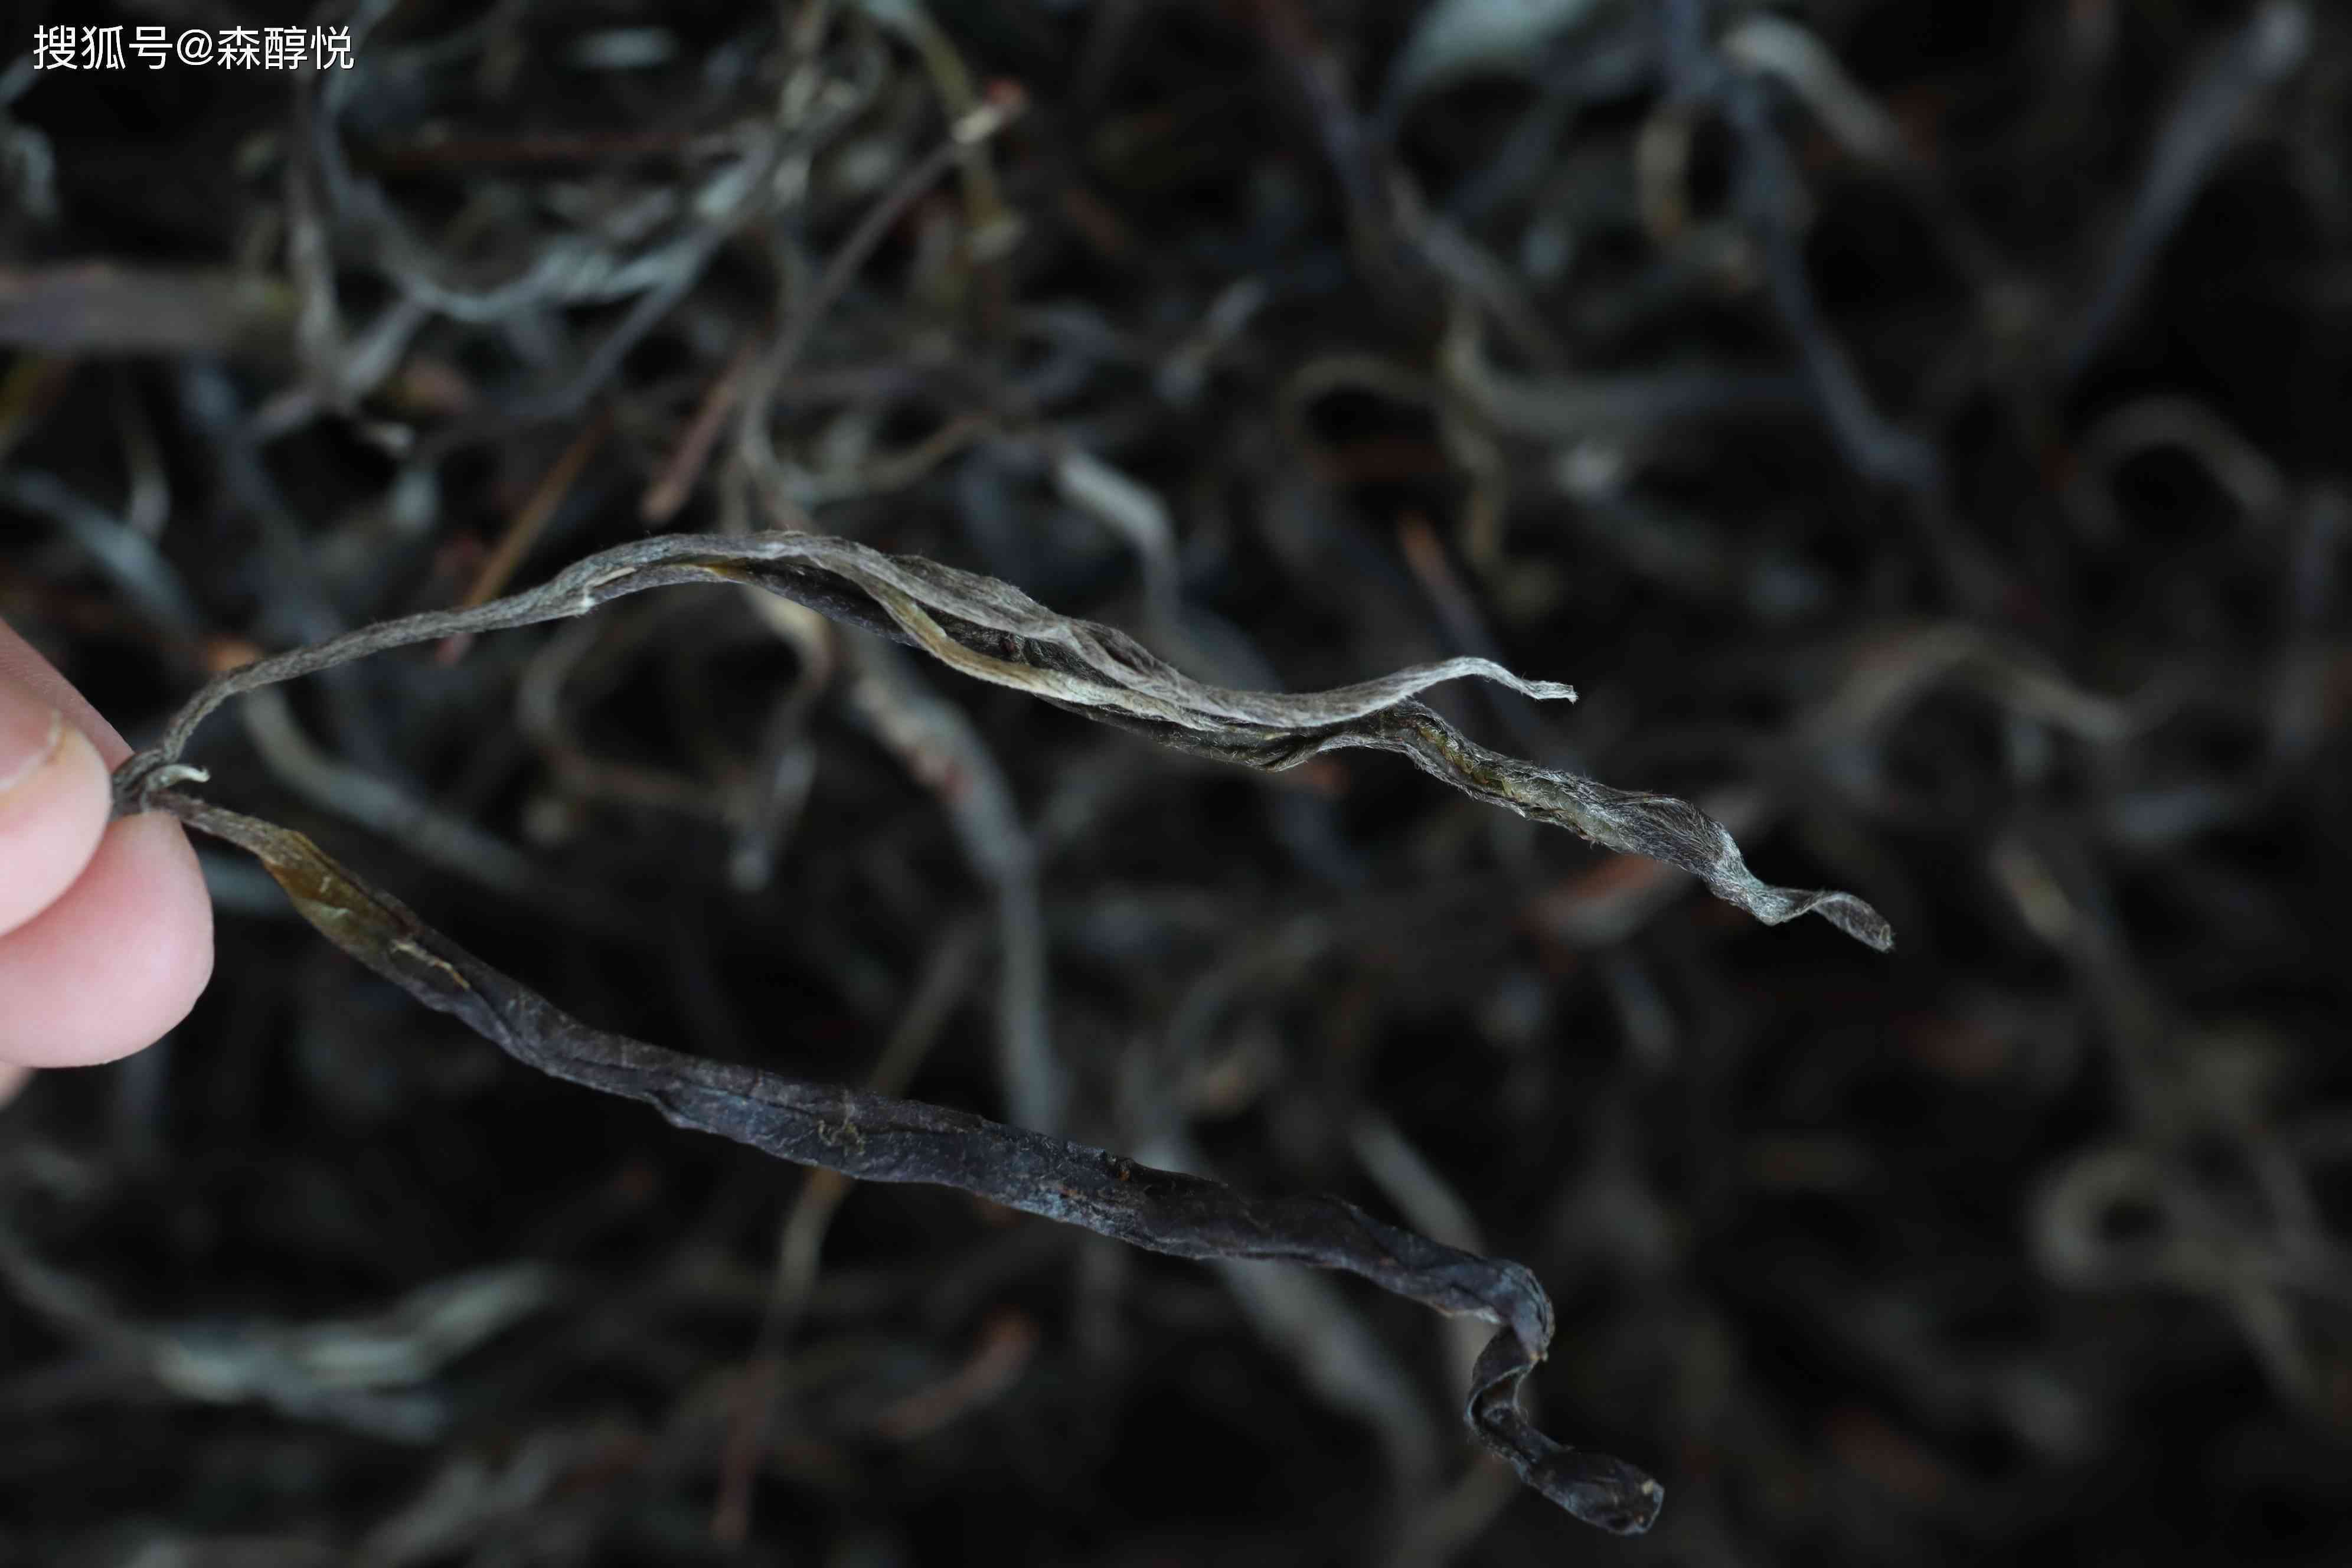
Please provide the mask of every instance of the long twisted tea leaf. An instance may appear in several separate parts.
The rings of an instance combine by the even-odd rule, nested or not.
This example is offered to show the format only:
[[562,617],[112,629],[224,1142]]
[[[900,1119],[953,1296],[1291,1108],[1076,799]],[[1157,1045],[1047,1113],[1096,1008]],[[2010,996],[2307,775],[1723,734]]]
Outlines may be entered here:
[[1517,1387],[1549,1346],[1553,1309],[1526,1267],[1461,1251],[1385,1224],[1336,1197],[1251,1197],[1213,1181],[1149,1167],[1091,1147],[1017,1129],[961,1111],[714,1062],[589,1027],[431,929],[397,900],[365,885],[299,834],[161,788],[145,803],[254,852],[312,924],[346,952],[430,1007],[454,1016],[521,1062],[561,1079],[652,1104],[673,1124],[724,1136],[782,1158],[870,1181],[935,1183],[1178,1258],[1275,1260],[1349,1271],[1445,1314],[1476,1316],[1500,1328],[1475,1366],[1465,1416],[1476,1436],[1534,1488],[1583,1521],[1622,1534],[1648,1529],[1664,1497],[1657,1482],[1620,1459],[1565,1448],[1534,1429],[1516,1405]]
[[1057,615],[1002,582],[827,536],[774,533],[750,537],[663,535],[580,560],[541,588],[466,610],[429,613],[385,622],[247,666],[211,683],[181,711],[158,746],[126,763],[118,776],[118,810],[136,810],[147,790],[187,775],[176,763],[197,725],[223,700],[242,692],[404,644],[574,616],[625,595],[677,583],[727,582],[753,584],[921,649],[965,673],[1150,736],[1170,746],[1268,771],[1286,769],[1330,749],[1362,745],[1402,752],[1425,772],[1476,798],[1570,830],[1605,847],[1652,857],[1698,876],[1715,894],[1774,924],[1813,911],[1877,950],[1892,947],[1893,931],[1874,909],[1852,894],[1772,888],[1749,872],[1727,830],[1681,799],[1621,790],[1489,751],[1467,740],[1414,696],[1433,684],[1475,675],[1539,699],[1574,699],[1569,686],[1523,679],[1488,660],[1463,657],[1318,693],[1286,694],[1217,689],[1192,679],[1117,629]]

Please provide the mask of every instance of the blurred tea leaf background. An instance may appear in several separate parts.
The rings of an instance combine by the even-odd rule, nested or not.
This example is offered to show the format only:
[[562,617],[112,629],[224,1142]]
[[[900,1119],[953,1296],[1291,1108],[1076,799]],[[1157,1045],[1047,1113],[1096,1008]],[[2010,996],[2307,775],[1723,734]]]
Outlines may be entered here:
[[[2352,1546],[2352,1089],[2338,903],[2351,870],[2345,439],[2352,384],[2352,29],[2309,1],[940,0],[331,5],[152,1],[11,10],[0,72],[0,612],[141,743],[215,671],[382,617],[484,601],[649,532],[805,529],[990,574],[1223,687],[1304,692],[1464,655],[1580,689],[1574,707],[1464,684],[1429,700],[1496,751],[1703,806],[1769,883],[1853,889],[1898,933],[1883,957],[1816,921],[1764,928],[1680,872],[1518,821],[1370,751],[1264,774],[1163,750],[731,588],[643,596],[591,618],[399,653],[244,699],[194,748],[219,800],[289,823],[585,1020],[704,1055],[961,1106],[1265,1192],[1329,1191],[1438,1239],[1531,1265],[1560,1314],[1533,1391],[1545,1428],[1640,1463],[1668,1489],[1648,1537],[1585,1532],[1473,1449],[1453,1405],[1480,1335],[1334,1276],[1155,1258],[931,1188],[850,1188],[524,1073],[319,942],[249,862],[204,849],[220,920],[218,977],[183,1028],[117,1067],[41,1078],[0,1115],[0,1561],[47,1563],[2341,1563]],[[35,68],[37,26],[350,28],[351,68]]]

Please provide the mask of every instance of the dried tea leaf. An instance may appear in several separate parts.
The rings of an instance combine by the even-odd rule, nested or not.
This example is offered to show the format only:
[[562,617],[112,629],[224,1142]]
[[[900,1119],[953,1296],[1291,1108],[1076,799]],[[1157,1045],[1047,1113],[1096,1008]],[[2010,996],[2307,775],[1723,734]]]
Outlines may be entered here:
[[1657,1481],[1620,1459],[1566,1448],[1535,1429],[1517,1406],[1517,1388],[1548,1350],[1554,1326],[1549,1299],[1525,1266],[1465,1252],[1389,1225],[1329,1196],[1254,1197],[1204,1178],[1156,1169],[1108,1152],[945,1108],[706,1060],[590,1027],[439,934],[395,900],[369,887],[299,834],[164,789],[147,803],[255,853],[310,922],[338,946],[431,1008],[452,1015],[520,1061],[558,1078],[651,1104],[674,1124],[730,1138],[781,1158],[870,1181],[939,1184],[1173,1257],[1281,1261],[1349,1272],[1443,1313],[1477,1317],[1500,1329],[1475,1364],[1465,1417],[1478,1437],[1538,1490],[1583,1521],[1622,1534],[1647,1530],[1664,1498]]
[[1603,7],[1604,0],[1442,0],[1422,15],[1392,72],[1387,93],[1391,101],[1402,102],[1465,73],[1482,68],[1511,67],[1528,58],[1548,40],[1588,21]]
[[1333,748],[1369,747],[1402,752],[1425,772],[1475,798],[1570,830],[1606,847],[1651,857],[1701,877],[1712,892],[1773,925],[1813,911],[1881,952],[1893,946],[1893,930],[1869,904],[1847,892],[1774,888],[1751,874],[1727,828],[1676,797],[1626,791],[1487,750],[1462,735],[1415,696],[1440,682],[1471,677],[1495,680],[1536,700],[1574,699],[1570,686],[1523,679],[1487,659],[1461,657],[1316,693],[1282,693],[1221,689],[1192,679],[1118,629],[1059,615],[998,580],[824,535],[772,533],[753,536],[667,535],[620,546],[578,562],[541,588],[475,607],[392,620],[257,663],[215,680],[183,709],[158,746],[127,762],[117,777],[121,808],[137,809],[157,770],[173,767],[202,719],[230,696],[404,644],[578,616],[625,595],[689,581],[751,584],[920,648],[972,678],[1013,688],[1189,752],[1268,771],[1286,770]]

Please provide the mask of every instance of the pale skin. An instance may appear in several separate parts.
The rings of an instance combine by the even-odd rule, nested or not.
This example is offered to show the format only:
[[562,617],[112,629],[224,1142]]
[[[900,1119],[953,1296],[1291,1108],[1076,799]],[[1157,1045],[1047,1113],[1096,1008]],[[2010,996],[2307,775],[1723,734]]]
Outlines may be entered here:
[[158,814],[110,822],[110,770],[131,752],[124,741],[58,672],[4,624],[0,624],[0,1102],[15,1095],[35,1068],[84,1066],[116,1059],[150,1045],[184,1018],[209,978],[213,962],[212,912],[194,853],[180,825]]

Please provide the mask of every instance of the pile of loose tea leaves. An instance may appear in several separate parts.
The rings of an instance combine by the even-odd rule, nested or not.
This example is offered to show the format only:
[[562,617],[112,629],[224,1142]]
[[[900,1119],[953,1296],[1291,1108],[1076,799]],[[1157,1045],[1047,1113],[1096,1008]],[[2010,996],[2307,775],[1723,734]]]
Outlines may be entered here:
[[0,43],[0,613],[131,738],[116,805],[191,826],[219,919],[213,984],[164,1042],[108,1068],[42,1074],[0,1113],[0,1563],[133,1565],[1483,1563],[2340,1563],[2352,1548],[2352,994],[2331,928],[2351,867],[2352,24],[2315,0],[774,0],[122,4],[35,7]]

